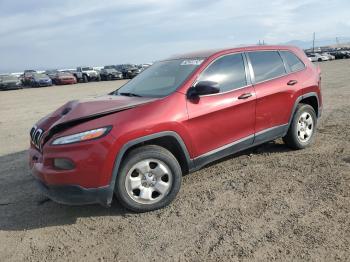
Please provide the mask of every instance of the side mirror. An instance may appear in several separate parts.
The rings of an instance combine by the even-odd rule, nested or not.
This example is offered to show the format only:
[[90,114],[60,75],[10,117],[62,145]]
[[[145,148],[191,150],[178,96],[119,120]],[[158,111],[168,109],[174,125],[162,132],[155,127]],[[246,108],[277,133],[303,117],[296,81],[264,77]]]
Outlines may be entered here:
[[218,87],[218,83],[211,81],[200,81],[194,86],[189,89],[187,93],[187,98],[190,99],[198,99],[200,95],[201,96],[206,95],[215,94],[220,92],[220,88]]

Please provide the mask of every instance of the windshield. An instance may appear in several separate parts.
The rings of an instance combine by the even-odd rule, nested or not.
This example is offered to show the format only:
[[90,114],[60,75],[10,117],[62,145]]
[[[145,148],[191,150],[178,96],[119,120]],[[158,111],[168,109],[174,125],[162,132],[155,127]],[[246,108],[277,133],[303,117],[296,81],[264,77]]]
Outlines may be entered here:
[[72,74],[68,72],[60,72],[59,71],[58,76],[72,76]]
[[106,73],[111,73],[116,72],[118,71],[113,68],[109,68],[111,69],[105,69],[102,71],[108,72]]
[[33,75],[37,78],[47,78],[49,77],[45,74],[39,73],[37,73]]
[[50,71],[45,71],[45,74],[55,74],[59,72],[56,70],[48,70]]
[[9,81],[13,80],[17,81],[19,79],[15,76],[11,75],[3,75],[5,76],[0,76],[0,81]]
[[168,95],[175,91],[204,60],[202,57],[198,59],[182,59],[170,60],[158,62],[154,64],[140,74],[135,78],[131,80],[119,89],[116,93],[118,95],[128,95],[150,97],[163,97]]
[[82,71],[86,71],[93,70],[93,68],[91,67],[84,67],[83,66]]

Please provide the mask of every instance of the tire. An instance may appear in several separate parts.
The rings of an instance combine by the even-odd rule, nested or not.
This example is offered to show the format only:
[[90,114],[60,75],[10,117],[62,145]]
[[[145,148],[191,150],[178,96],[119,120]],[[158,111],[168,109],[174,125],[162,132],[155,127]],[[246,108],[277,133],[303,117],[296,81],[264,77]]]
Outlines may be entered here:
[[146,212],[162,208],[166,206],[172,202],[176,196],[181,186],[182,176],[181,168],[176,158],[169,151],[162,147],[154,145],[147,145],[135,149],[131,151],[127,155],[123,161],[117,176],[115,187],[115,194],[120,203],[126,208],[135,212]]
[[101,81],[101,76],[97,76],[96,80],[97,82]]
[[111,81],[112,80],[112,76],[110,75],[108,75],[107,80],[107,81]]
[[320,57],[318,60],[318,62],[322,62],[323,61]]
[[88,82],[88,78],[87,75],[83,75],[83,82],[86,83]]
[[317,119],[315,111],[311,105],[305,104],[298,104],[292,120],[287,133],[283,140],[286,145],[293,149],[303,149],[309,146],[314,142],[316,130],[317,123]]

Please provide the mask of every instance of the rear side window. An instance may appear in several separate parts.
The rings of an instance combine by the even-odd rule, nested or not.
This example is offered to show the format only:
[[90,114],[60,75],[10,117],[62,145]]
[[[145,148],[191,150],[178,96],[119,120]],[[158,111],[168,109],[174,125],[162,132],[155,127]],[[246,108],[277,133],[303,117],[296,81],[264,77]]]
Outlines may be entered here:
[[219,84],[220,92],[225,92],[239,88],[247,85],[245,69],[244,63],[243,59],[242,54],[233,54],[231,55],[227,55],[219,58],[210,65],[199,77],[198,81],[211,81],[215,82]]
[[254,71],[255,78],[255,82],[259,82],[278,77],[287,74],[281,57],[277,51],[259,51],[257,52],[248,52],[249,57]]
[[293,53],[289,51],[281,51],[281,54],[284,56],[285,60],[289,67],[292,72],[298,71],[304,69],[305,67],[304,63]]

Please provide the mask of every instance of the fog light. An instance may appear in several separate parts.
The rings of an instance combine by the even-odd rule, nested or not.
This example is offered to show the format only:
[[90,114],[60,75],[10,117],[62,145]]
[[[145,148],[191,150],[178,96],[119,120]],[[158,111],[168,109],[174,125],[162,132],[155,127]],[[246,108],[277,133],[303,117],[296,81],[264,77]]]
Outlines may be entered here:
[[53,161],[54,168],[62,170],[70,170],[75,168],[75,166],[73,162],[71,160],[62,158],[55,158]]

